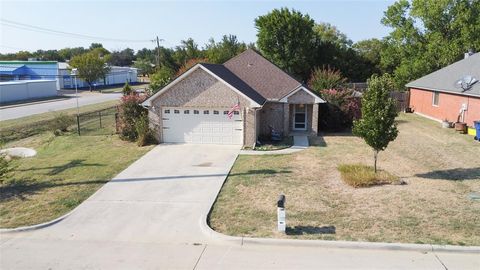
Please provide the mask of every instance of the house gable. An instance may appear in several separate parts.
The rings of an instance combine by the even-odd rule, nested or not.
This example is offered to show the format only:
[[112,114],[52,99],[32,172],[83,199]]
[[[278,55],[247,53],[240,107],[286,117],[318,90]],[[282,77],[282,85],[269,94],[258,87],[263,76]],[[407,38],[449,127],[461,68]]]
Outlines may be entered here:
[[282,98],[280,101],[285,103],[298,104],[306,104],[321,103],[325,103],[325,101],[316,95],[304,86],[300,86],[289,94]]
[[201,68],[193,70],[193,71],[157,96],[152,99],[151,102],[153,106],[191,107],[210,107],[221,108],[221,107],[230,108],[239,101],[243,108],[250,105],[250,101],[235,92],[229,87]]
[[[179,103],[182,104],[193,104],[197,103],[202,104],[206,104],[200,106],[212,106],[208,103],[215,103],[218,107],[219,105],[217,101],[228,96],[235,95],[235,102],[228,106],[232,106],[242,99],[244,101],[242,105],[249,107],[260,107],[262,106],[255,101],[230,84],[201,64],[197,64],[186,72],[174,80],[162,89],[142,103],[142,105],[147,107],[152,105],[160,97],[165,95],[162,99],[168,100],[175,104]],[[198,100],[198,95],[213,85],[212,82],[218,83],[218,85],[209,90],[213,92],[209,95],[207,94],[202,94],[200,100]],[[173,94],[167,94],[172,88],[177,89],[185,86],[187,88],[180,91],[173,91]],[[207,101],[208,96],[212,100]],[[179,96],[176,98],[172,98],[172,96]],[[213,90],[215,89],[219,90],[216,92]],[[178,106],[176,105],[168,105],[171,106]]]

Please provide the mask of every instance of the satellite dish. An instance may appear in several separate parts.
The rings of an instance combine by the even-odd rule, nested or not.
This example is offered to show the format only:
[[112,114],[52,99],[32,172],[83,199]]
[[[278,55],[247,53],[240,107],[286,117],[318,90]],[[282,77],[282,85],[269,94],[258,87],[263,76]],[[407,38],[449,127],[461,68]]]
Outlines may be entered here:
[[456,87],[460,87],[465,91],[469,90],[478,80],[472,76],[470,75],[466,75],[461,79],[455,82]]

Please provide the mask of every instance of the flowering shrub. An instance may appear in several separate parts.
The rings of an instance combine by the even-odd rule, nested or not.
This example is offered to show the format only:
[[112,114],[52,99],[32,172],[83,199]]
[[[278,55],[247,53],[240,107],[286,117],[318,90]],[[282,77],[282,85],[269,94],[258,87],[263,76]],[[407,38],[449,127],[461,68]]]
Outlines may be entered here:
[[352,90],[346,89],[328,89],[320,91],[321,97],[328,103],[320,107],[320,128],[329,131],[340,131],[347,128],[351,128],[354,120],[360,118],[360,106],[361,108],[360,98],[354,96]]
[[131,95],[126,95],[121,98],[121,103],[119,106],[119,127],[120,137],[124,140],[135,141],[139,135],[136,128],[136,121],[140,121],[138,119],[146,118],[148,122],[148,111],[140,105],[144,100],[146,98],[133,94],[129,94]]

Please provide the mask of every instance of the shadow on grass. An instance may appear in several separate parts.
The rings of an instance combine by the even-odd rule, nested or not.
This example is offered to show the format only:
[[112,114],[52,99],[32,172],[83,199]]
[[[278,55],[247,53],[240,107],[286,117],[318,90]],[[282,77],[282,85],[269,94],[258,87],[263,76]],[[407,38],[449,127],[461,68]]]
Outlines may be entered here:
[[414,175],[417,177],[431,179],[450,180],[454,181],[467,180],[476,180],[480,179],[480,167],[475,168],[459,168],[444,170],[437,170],[426,173]]
[[309,144],[312,146],[322,147],[326,147],[327,145],[327,144],[324,139],[324,137],[319,135],[320,136],[313,136],[309,137]]
[[335,234],[336,230],[335,226],[324,226],[320,227],[316,226],[295,226],[293,227],[287,227],[286,230],[286,234],[289,235],[297,235],[316,234]]
[[55,175],[63,172],[71,168],[80,167],[93,167],[106,166],[105,164],[95,163],[83,163],[86,161],[82,159],[76,159],[68,162],[62,165],[45,167],[41,167],[25,169],[19,169],[16,171],[21,171],[42,170],[51,170],[47,175]]
[[58,182],[62,179],[56,179],[49,182],[36,182],[25,180],[21,180],[17,181],[4,185],[0,189],[0,202],[6,201],[15,198],[22,200],[28,199],[25,196],[34,195],[40,192],[45,189],[50,188],[66,186],[84,185],[99,184],[103,184],[108,182],[110,180],[94,180],[86,181],[64,182]]
[[246,172],[240,173],[231,173],[229,176],[251,175],[267,175],[284,174],[288,174],[293,172],[289,170],[279,170],[267,169],[263,169],[261,170],[250,170]]

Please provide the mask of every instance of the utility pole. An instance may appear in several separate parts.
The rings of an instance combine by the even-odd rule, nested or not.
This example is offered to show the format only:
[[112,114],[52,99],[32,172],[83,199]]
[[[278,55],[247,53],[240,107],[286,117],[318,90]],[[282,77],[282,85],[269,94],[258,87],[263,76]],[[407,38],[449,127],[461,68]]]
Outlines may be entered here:
[[157,50],[157,71],[160,67],[160,44],[159,46],[160,38],[159,40],[158,36],[156,36]]

